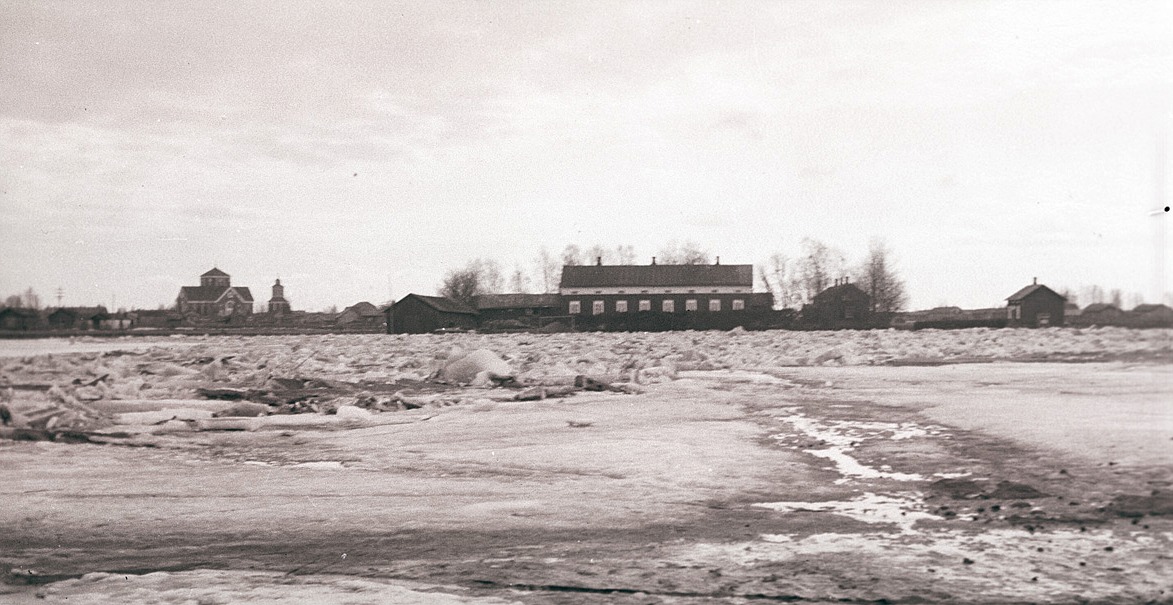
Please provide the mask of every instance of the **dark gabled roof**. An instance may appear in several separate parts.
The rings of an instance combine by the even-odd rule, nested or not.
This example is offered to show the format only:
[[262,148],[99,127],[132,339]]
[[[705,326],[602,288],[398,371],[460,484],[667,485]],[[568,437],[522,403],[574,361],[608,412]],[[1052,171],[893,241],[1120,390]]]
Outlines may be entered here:
[[0,309],[0,313],[4,314],[8,314],[20,317],[35,317],[39,316],[39,311],[35,309],[16,307],[9,307],[7,308]]
[[398,306],[398,304],[409,298],[414,298],[428,306],[440,312],[463,314],[477,315],[476,311],[457,301],[442,297],[438,297],[413,294],[409,294],[397,302],[394,306]]
[[1021,289],[1006,299],[1007,300],[1012,302],[1021,300],[1037,292],[1043,291],[1048,292],[1066,301],[1065,297],[1064,297],[1046,286],[1041,284],[1032,284]]
[[1143,304],[1135,306],[1132,310],[1133,313],[1149,313],[1162,310],[1169,310],[1169,307],[1163,304]]
[[564,266],[562,271],[561,288],[612,287],[715,287],[720,286],[753,287],[753,265],[583,265],[579,266]]
[[230,277],[228,274],[219,269],[214,267],[214,268],[202,274],[201,277]]
[[58,314],[66,314],[80,318],[91,318],[98,315],[106,314],[108,310],[103,306],[96,306],[92,307],[60,307],[53,311],[50,316]]
[[848,296],[856,298],[861,298],[870,300],[870,296],[854,283],[844,283],[829,287],[816,294],[812,302],[820,302],[825,300]]
[[181,295],[185,295],[189,302],[217,302],[229,290],[233,290],[244,302],[253,302],[254,300],[248,287],[241,287],[183,286],[181,289]]
[[1083,309],[1082,313],[1095,313],[1109,311],[1121,311],[1116,306],[1106,303],[1093,303]]
[[230,288],[233,290],[246,302],[255,302],[248,287],[242,287],[238,286]]
[[521,309],[544,308],[555,308],[560,306],[560,296],[556,294],[525,294],[516,293],[512,294],[495,294],[479,295],[475,297],[475,305],[478,310],[491,309]]
[[381,315],[379,309],[369,302],[363,301],[346,308],[341,312],[352,311],[362,317],[368,317]]

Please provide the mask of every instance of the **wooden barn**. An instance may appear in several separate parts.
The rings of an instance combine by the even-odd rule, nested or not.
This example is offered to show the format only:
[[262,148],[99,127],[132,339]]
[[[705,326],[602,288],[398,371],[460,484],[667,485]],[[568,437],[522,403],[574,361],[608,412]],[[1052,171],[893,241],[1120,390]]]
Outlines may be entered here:
[[99,306],[95,307],[62,307],[55,310],[47,316],[48,328],[58,330],[81,330],[100,329],[102,318],[108,315],[105,307]]
[[34,309],[20,308],[5,308],[0,310],[0,330],[23,331],[41,329],[43,324],[40,312]]
[[[1124,312],[1115,306],[1107,303],[1093,303],[1084,308],[1079,314],[1077,318],[1070,318],[1071,322],[1089,326],[1094,325],[1102,326],[1107,325],[1117,325],[1121,323]],[[1065,313],[1065,320],[1069,319]]]
[[814,329],[859,329],[871,327],[871,297],[861,289],[846,279],[836,281],[834,285],[818,293],[809,304],[803,306],[801,313],[802,326]]
[[386,324],[388,333],[402,334],[407,333],[411,334],[430,333],[439,330],[464,330],[473,329],[477,326],[478,312],[461,303],[447,298],[413,294],[409,294],[386,309]]
[[474,297],[476,309],[481,322],[495,321],[516,320],[528,323],[537,318],[561,315],[561,297],[556,294],[487,294]]
[[1140,327],[1168,327],[1173,326],[1173,308],[1163,304],[1142,304],[1135,307],[1125,314],[1125,318],[1129,325]]
[[1036,327],[1059,326],[1064,325],[1066,298],[1046,286],[1037,283],[1037,277],[1032,284],[1025,287],[1016,292],[1008,298],[1007,312],[1008,326],[1013,327]]
[[336,326],[352,330],[374,330],[381,331],[385,326],[385,317],[383,312],[369,302],[363,301],[346,308],[340,313],[335,321]]

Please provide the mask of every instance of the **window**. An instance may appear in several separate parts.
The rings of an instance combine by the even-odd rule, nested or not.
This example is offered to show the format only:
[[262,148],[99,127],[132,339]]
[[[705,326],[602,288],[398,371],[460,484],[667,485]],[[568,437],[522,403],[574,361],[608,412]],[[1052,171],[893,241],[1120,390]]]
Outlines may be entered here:
[[599,315],[604,313],[605,309],[604,301],[600,300],[595,300],[592,304],[592,315]]
[[568,306],[568,312],[571,314],[577,314],[581,313],[581,302],[576,300],[574,301],[569,301]]
[[662,300],[662,311],[668,313],[674,312],[674,300]]
[[626,313],[628,310],[628,301],[624,300],[620,300],[615,302],[615,311],[619,313]]
[[717,312],[721,311],[721,301],[718,299],[710,299],[708,307],[709,311],[713,312]]
[[685,311],[697,311],[698,307],[698,303],[697,299],[687,299],[685,303]]
[[650,300],[640,300],[638,304],[638,311],[650,311],[651,307]]
[[732,302],[732,310],[745,310],[745,303],[743,299],[734,299]]

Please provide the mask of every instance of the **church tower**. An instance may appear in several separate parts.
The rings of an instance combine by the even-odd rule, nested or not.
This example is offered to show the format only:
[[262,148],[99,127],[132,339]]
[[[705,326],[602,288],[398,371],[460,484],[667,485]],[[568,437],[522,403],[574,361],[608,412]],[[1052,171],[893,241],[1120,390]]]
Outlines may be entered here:
[[269,314],[287,314],[291,312],[291,305],[284,297],[284,288],[278,277],[272,288],[272,295],[268,305]]

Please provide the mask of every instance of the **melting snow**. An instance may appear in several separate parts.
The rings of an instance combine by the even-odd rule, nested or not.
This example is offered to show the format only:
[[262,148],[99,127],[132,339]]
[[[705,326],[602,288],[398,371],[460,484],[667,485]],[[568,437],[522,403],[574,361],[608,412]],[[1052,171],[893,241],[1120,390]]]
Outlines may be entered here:
[[[779,502],[755,504],[755,506],[782,512],[826,512],[846,516],[869,524],[884,523],[897,525],[903,533],[913,533],[913,527],[917,521],[924,519],[940,519],[940,517],[920,510],[923,506],[920,499],[912,495],[902,496],[886,496],[867,493],[851,501],[803,502]],[[767,535],[763,537],[768,541],[789,541],[790,537],[784,536]]]

